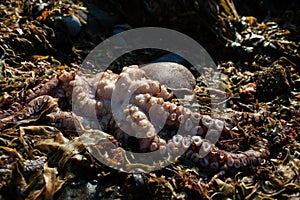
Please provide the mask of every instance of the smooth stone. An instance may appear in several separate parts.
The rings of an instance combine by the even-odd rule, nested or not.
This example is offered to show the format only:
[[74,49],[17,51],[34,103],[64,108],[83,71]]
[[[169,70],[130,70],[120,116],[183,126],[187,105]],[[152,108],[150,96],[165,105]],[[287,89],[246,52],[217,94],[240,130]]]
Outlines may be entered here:
[[196,82],[195,78],[191,72],[184,66],[180,64],[171,62],[156,62],[158,63],[153,63],[147,64],[141,67],[141,69],[145,71],[146,75],[150,78],[154,80],[156,80],[170,88],[174,88],[178,89],[181,88],[194,89]]
[[78,34],[81,29],[81,25],[82,27],[80,20],[75,16],[74,15],[70,16],[62,17],[63,22],[65,23],[68,34],[74,37],[75,36]]
[[146,75],[151,79],[158,81],[169,88],[174,92],[176,96],[182,97],[182,95],[191,94],[196,84],[196,82],[195,78],[191,72],[184,66],[180,64],[171,62],[156,62],[158,63],[153,63],[147,64],[141,67],[141,69],[145,71]]

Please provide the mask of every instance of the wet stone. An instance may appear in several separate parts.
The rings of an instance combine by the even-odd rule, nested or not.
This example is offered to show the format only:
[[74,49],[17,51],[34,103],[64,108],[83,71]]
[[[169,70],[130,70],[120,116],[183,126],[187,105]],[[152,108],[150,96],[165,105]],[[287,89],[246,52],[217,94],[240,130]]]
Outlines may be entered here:
[[196,84],[196,81],[194,75],[184,66],[176,63],[168,62],[160,62],[156,63],[153,63],[145,65],[141,67],[145,72],[148,77],[153,80],[155,80],[166,86],[174,92],[177,97],[183,97],[184,95],[188,95],[192,94],[192,92]]

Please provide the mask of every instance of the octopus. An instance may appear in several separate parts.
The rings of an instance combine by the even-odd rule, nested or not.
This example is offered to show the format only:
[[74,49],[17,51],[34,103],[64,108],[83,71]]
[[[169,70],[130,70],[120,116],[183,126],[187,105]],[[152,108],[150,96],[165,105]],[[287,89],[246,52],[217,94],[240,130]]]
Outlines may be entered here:
[[[49,125],[58,128],[64,132],[73,131],[79,134],[76,141],[80,141],[85,145],[75,145],[71,141],[65,142],[60,141],[60,149],[79,148],[78,152],[85,148],[98,160],[113,168],[128,172],[143,172],[155,170],[162,166],[168,165],[180,157],[190,160],[200,169],[209,169],[217,172],[211,182],[219,176],[229,172],[255,165],[261,165],[269,155],[268,141],[262,138],[254,131],[243,136],[245,141],[237,141],[233,139],[236,133],[234,129],[235,125],[241,126],[244,122],[256,124],[262,124],[269,114],[265,109],[255,113],[245,112],[237,112],[228,119],[214,118],[207,114],[200,114],[199,110],[176,102],[176,96],[174,92],[159,82],[148,77],[143,69],[133,65],[122,69],[120,75],[107,70],[88,77],[73,71],[69,72],[65,71],[58,72],[35,87],[26,91],[26,99],[18,98],[8,109],[0,111],[0,130],[27,124]],[[234,145],[221,146],[222,140],[227,140],[238,143]],[[65,100],[68,106],[62,106],[61,99]],[[51,151],[51,144],[48,148],[43,147],[45,151]],[[64,157],[71,157],[76,154],[71,150],[72,154]]]

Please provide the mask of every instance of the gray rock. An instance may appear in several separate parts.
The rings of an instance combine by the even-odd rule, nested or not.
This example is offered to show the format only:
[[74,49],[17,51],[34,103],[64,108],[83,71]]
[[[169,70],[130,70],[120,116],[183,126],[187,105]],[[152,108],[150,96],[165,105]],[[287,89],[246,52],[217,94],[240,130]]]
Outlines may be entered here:
[[89,182],[86,183],[74,188],[75,187],[69,187],[69,186],[65,188],[64,189],[62,193],[58,198],[58,200],[80,200],[84,199],[91,200],[95,199],[97,191],[96,190],[97,185],[92,184]]
[[156,62],[158,63],[153,63],[147,64],[141,67],[146,73],[146,75],[150,78],[154,80],[156,80],[170,88],[178,89],[181,88],[193,89],[195,87],[196,83],[195,78],[191,72],[185,67],[182,65],[176,63],[168,62]]
[[196,83],[195,77],[193,75],[187,68],[182,65],[176,63],[170,62],[156,62],[158,63],[153,63],[147,64],[141,67],[149,78],[159,81],[161,84],[165,85],[169,88],[174,92],[176,96],[181,97],[184,95],[192,94]]

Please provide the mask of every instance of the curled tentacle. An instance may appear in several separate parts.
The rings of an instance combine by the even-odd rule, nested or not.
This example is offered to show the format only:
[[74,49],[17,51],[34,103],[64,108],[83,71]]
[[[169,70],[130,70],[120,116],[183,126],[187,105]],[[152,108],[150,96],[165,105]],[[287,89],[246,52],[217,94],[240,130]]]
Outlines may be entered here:
[[52,93],[52,92],[57,86],[59,82],[58,76],[57,75],[53,75],[50,79],[45,79],[43,82],[32,89],[27,90],[26,93],[26,101],[29,102],[33,99],[40,96],[44,95],[48,95]]
[[47,95],[42,95],[44,96],[39,96],[30,101],[21,111],[14,114],[5,118],[0,119],[0,128],[3,128],[10,123],[16,124],[24,122],[25,123],[29,122],[31,121],[26,119],[30,119],[33,121],[39,120],[39,119],[44,117],[49,113],[53,112],[57,107],[58,106],[57,101],[57,100]]

